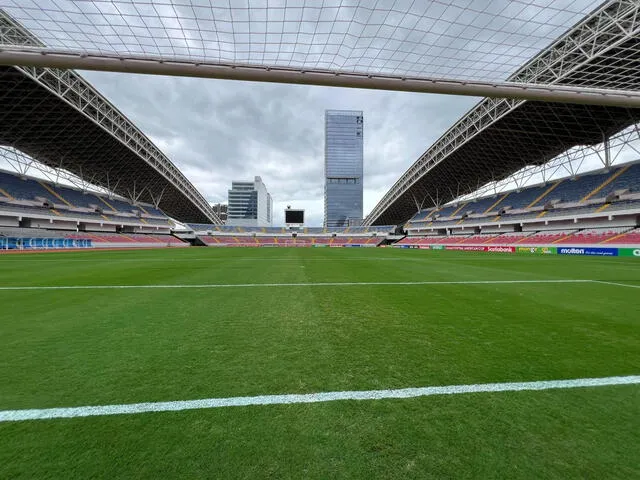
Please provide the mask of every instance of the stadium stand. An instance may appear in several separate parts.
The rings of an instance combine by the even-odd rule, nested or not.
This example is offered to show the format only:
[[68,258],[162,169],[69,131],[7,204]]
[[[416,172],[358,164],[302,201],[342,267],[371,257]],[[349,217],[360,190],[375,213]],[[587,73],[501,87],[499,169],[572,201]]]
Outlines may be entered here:
[[122,199],[109,197],[90,192],[84,192],[70,187],[53,184],[40,179],[21,177],[8,172],[0,171],[0,236],[3,240],[0,246],[1,250],[26,249],[157,247],[187,246],[190,244],[170,235],[172,223],[166,215],[156,208],[146,205],[135,205]]
[[[426,209],[418,212],[404,225],[409,235],[422,234],[429,231],[441,234],[456,233],[459,228],[485,228],[489,225],[515,225],[538,224],[542,221],[550,222],[544,229],[558,230],[565,225],[552,225],[565,219],[606,218],[614,211],[618,218],[623,212],[633,215],[640,214],[640,163],[633,163],[605,170],[589,173],[572,178],[559,179],[548,183],[511,191],[472,201],[468,201],[447,205],[439,209]],[[625,227],[636,226],[633,222]]]
[[561,241],[571,236],[572,234],[577,232],[577,230],[563,230],[559,231],[541,231],[529,236],[523,238],[514,242],[516,244],[524,243],[534,245],[550,245]]
[[573,178],[558,179],[550,182],[483,198],[477,201],[461,202],[443,207],[438,211],[430,209],[417,212],[405,226],[409,236],[397,244],[402,245],[511,245],[515,246],[560,245],[640,245],[640,236],[637,232],[640,219],[640,163],[636,162],[605,170],[587,173]]
[[157,229],[161,227],[162,233],[168,233],[172,225],[169,218],[159,210],[151,206],[145,205],[134,205],[122,199],[105,197],[95,193],[83,192],[70,187],[51,184],[42,180],[17,176],[7,172],[0,171],[0,211],[7,215],[15,215],[28,218],[32,215],[37,218],[50,217],[54,220],[54,224],[58,221],[71,221],[75,220],[103,225],[108,224],[137,226],[143,228]]
[[578,230],[544,230],[533,232],[511,232],[499,235],[487,234],[479,234],[468,236],[455,235],[417,236],[408,236],[400,240],[396,245],[474,245],[478,246],[485,245],[537,246],[542,245],[546,246],[563,245],[600,245],[604,244],[617,245],[640,245],[640,228],[626,227],[609,227]]
[[463,244],[470,244],[483,243],[481,244],[487,243],[491,240],[495,239],[497,235],[483,234],[476,234],[478,235],[473,235],[469,237],[464,238],[456,243]]
[[357,245],[374,246],[378,245],[385,240],[384,237],[380,237],[372,235],[333,236],[329,235],[324,236],[298,233],[296,237],[289,234],[271,235],[198,235],[198,238],[207,245],[212,246],[278,246],[301,247],[318,245],[339,246],[350,246]]
[[637,228],[630,231],[617,235],[608,238],[600,243],[627,245],[640,245],[640,228]]
[[0,250],[60,249],[77,248],[131,248],[188,247],[188,243],[169,235],[129,234],[119,234],[95,232],[65,233],[49,231],[39,231],[35,229],[26,229],[19,232],[9,232],[3,229],[0,235]]
[[[188,224],[187,226],[196,232],[204,233],[209,232],[214,233],[218,232],[223,233],[250,233],[273,234],[291,234],[293,230],[289,230],[284,227],[243,227],[223,225],[201,224]],[[321,227],[305,227],[299,230],[294,230],[298,233],[303,234],[366,234],[386,234],[393,233],[397,227],[393,225],[378,226],[360,227],[362,226],[340,228],[336,227],[327,228]]]
[[484,243],[489,244],[499,244],[506,245],[516,243],[521,240],[532,234],[530,232],[509,232],[496,236],[492,237]]
[[562,244],[599,244],[612,239],[632,230],[631,228],[619,227],[621,228],[609,228],[587,229],[580,231],[559,240],[553,243]]

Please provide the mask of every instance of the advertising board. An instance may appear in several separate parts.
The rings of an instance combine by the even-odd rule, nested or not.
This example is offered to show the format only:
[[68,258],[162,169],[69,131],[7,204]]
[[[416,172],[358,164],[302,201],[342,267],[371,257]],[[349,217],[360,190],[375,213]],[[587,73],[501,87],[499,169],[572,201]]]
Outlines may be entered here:
[[559,255],[575,255],[598,256],[618,256],[618,248],[609,248],[587,247],[562,247],[557,250]]
[[517,247],[517,253],[522,254],[557,254],[557,247]]
[[515,251],[515,247],[511,246],[490,246],[485,248],[487,252],[498,253],[514,253]]
[[640,248],[622,248],[618,249],[618,256],[631,257],[635,257],[640,258]]

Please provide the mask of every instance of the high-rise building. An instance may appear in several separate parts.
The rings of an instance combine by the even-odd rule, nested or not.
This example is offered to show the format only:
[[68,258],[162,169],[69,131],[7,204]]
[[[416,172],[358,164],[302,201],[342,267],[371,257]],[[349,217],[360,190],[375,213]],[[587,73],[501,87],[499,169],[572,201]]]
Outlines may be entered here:
[[228,204],[227,225],[256,227],[271,226],[272,222],[273,202],[271,195],[268,192],[260,176],[256,176],[253,182],[232,182],[232,187],[228,192]]
[[351,224],[360,222],[363,217],[363,111],[326,110],[325,115],[325,155],[324,174],[325,178],[324,195],[324,227],[345,227]]

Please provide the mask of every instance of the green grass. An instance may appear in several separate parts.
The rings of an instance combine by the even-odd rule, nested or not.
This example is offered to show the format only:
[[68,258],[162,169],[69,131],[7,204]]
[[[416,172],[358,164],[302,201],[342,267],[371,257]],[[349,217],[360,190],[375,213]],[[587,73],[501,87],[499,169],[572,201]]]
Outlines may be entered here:
[[[640,289],[595,283],[531,284],[381,285],[290,287],[62,290],[0,290],[0,410],[179,400],[231,396],[540,380],[640,374]],[[640,387],[634,385],[558,391],[455,395],[414,399],[255,407],[7,423],[0,423],[0,478],[640,478]],[[196,248],[176,250],[60,253],[0,256],[0,286],[382,282],[571,279],[600,280],[640,286],[640,265],[636,259],[513,255],[460,252],[377,249],[233,249]]]

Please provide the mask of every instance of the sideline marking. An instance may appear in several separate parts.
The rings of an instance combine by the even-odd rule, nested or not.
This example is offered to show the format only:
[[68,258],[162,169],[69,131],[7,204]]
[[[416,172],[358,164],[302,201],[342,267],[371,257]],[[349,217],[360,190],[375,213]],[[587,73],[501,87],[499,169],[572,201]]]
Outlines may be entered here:
[[265,395],[242,397],[212,398],[196,400],[91,406],[60,408],[13,410],[0,411],[0,422],[13,422],[18,421],[130,414],[246,406],[314,403],[344,400],[363,400],[400,399],[439,395],[497,392],[529,391],[640,384],[640,375],[597,378],[506,383],[498,383],[440,386],[381,390],[325,392],[306,394]]
[[545,279],[541,280],[505,280],[463,281],[425,281],[403,282],[329,282],[307,283],[256,283],[234,284],[179,284],[137,285],[89,285],[55,286],[0,286],[0,291],[29,290],[74,290],[97,289],[145,289],[168,288],[238,288],[261,287],[293,287],[316,286],[391,286],[398,285],[402,286],[421,285],[462,285],[505,284],[574,283],[593,283],[593,280],[577,279]]
[[640,288],[640,285],[628,284],[619,283],[607,281],[594,280],[593,282],[597,283],[604,284],[619,286],[633,288]]

